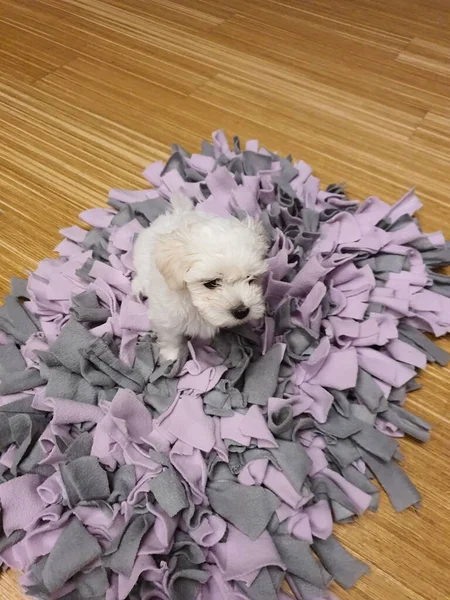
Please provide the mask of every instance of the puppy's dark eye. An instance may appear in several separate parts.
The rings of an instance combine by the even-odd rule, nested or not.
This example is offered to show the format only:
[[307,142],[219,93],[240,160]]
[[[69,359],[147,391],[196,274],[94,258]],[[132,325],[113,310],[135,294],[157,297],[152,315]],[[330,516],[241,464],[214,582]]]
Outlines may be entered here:
[[248,279],[247,280],[248,284],[253,284],[257,283],[257,279],[256,277],[252,277]]
[[209,289],[213,289],[217,288],[220,284],[220,279],[213,279],[215,280],[211,280],[204,283],[204,286]]

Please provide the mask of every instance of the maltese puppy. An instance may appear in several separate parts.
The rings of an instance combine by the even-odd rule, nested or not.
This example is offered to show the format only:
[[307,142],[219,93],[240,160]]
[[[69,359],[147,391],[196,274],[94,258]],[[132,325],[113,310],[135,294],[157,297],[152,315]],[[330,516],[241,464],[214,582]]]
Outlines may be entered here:
[[262,278],[266,270],[265,256],[269,247],[264,228],[261,224],[249,218],[242,222],[235,218],[223,218],[196,211],[190,199],[180,193],[171,198],[172,210],[156,219],[152,225],[140,233],[134,247],[133,257],[136,275],[132,283],[132,291],[135,296],[146,296],[148,300],[150,323],[158,338],[158,343],[163,360],[176,361],[185,337],[211,339],[219,329],[233,327],[251,320],[261,319],[265,311],[262,284]]

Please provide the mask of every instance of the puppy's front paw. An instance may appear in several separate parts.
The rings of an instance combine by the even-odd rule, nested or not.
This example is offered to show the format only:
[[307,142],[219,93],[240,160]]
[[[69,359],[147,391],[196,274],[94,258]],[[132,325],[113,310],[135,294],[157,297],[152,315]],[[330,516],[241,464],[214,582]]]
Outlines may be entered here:
[[138,298],[145,295],[145,286],[143,281],[140,277],[136,276],[135,276],[131,283],[131,291],[133,296],[137,298]]
[[163,345],[161,346],[160,347],[160,356],[163,362],[174,362],[178,359],[180,352],[180,351],[179,347]]

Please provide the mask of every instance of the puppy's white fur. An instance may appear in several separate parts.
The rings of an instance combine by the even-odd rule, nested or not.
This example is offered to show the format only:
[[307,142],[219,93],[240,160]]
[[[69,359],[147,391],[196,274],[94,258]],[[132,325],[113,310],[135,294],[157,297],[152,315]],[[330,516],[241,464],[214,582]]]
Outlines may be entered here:
[[[178,357],[183,338],[187,337],[209,339],[221,328],[228,328],[263,317],[264,305],[261,279],[266,270],[265,256],[268,248],[267,240],[262,225],[249,218],[242,222],[235,218],[221,218],[193,210],[192,202],[185,195],[177,194],[171,200],[173,210],[157,218],[151,226],[140,233],[136,241],[133,255],[136,274],[132,284],[133,295],[144,295],[148,298],[150,325],[157,335],[163,360],[174,360]],[[236,318],[233,313],[238,307],[248,309],[248,315],[243,319]]]

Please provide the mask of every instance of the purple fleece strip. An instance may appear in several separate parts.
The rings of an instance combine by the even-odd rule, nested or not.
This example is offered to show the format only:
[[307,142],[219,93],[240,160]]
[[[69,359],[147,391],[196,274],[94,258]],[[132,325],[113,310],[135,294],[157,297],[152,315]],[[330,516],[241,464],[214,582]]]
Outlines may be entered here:
[[[420,495],[399,466],[398,438],[406,434],[426,442],[430,426],[403,408],[406,392],[417,388],[415,374],[430,361],[445,365],[449,357],[418,330],[442,335],[450,331],[450,300],[447,279],[431,270],[450,261],[450,248],[439,233],[424,235],[411,215],[421,206],[412,189],[393,206],[371,196],[361,203],[348,200],[341,186],[333,184],[322,190],[307,164],[272,154],[251,139],[242,151],[237,137],[230,146],[221,130],[193,156],[174,144],[169,162],[150,165],[143,174],[154,188],[140,191],[110,190],[108,208],[92,208],[79,215],[91,231],[75,226],[62,230],[65,239],[57,246],[60,258],[43,260],[25,282],[15,279],[0,314],[0,558],[6,566],[24,570],[22,584],[28,595],[45,600],[287,600],[280,587],[286,576],[297,599],[337,600],[327,589],[332,578],[347,589],[368,569],[348,553],[332,535],[333,522],[347,522],[378,505],[379,488],[370,481],[376,477],[397,511],[419,503]],[[180,190],[192,197],[197,209],[234,219],[249,214],[263,222],[272,241],[265,284],[267,314],[260,323],[220,334],[209,346],[192,339],[176,364],[161,363],[149,325],[146,304],[131,298],[132,246],[136,235],[167,209],[170,194]]]

